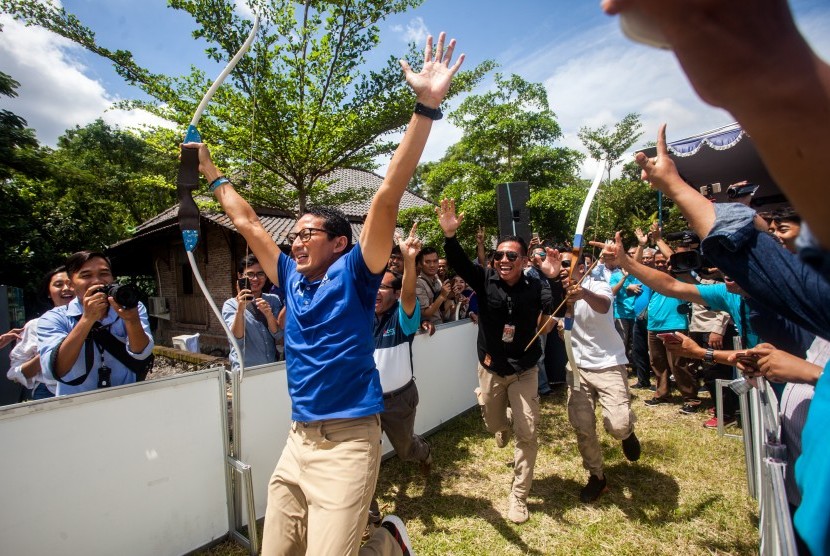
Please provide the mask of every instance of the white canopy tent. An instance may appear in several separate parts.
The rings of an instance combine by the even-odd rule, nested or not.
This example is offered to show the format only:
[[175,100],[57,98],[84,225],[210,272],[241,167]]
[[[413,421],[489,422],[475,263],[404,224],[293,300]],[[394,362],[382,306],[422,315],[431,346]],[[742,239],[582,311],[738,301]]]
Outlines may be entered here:
[[[697,188],[714,183],[721,183],[722,192],[714,195],[718,203],[727,201],[726,188],[731,184],[745,180],[760,185],[752,201],[752,206],[759,210],[769,210],[787,202],[760,158],[751,137],[736,123],[668,144],[670,154],[682,176]],[[651,158],[656,155],[656,146],[641,150]]]

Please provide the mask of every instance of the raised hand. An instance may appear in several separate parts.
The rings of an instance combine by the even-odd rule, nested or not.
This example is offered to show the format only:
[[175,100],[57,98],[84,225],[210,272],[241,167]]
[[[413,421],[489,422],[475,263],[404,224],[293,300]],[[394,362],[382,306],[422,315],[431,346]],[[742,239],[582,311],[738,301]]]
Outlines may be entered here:
[[662,228],[658,222],[654,220],[650,227],[650,234],[652,238],[655,242],[659,242],[662,238]]
[[671,185],[675,184],[679,181],[685,185],[677,170],[676,166],[669,154],[666,139],[666,125],[665,123],[660,126],[657,139],[656,154],[655,158],[648,158],[644,153],[640,152],[636,153],[635,160],[641,168],[641,178],[647,181],[655,188],[670,196],[671,190]]
[[556,278],[561,270],[562,255],[558,250],[548,247],[545,248],[546,255],[545,259],[540,264],[540,268],[543,274],[549,278]]
[[405,238],[398,236],[397,241],[398,245],[405,260],[410,260],[414,261],[422,247],[422,243],[416,234],[418,222],[415,222],[410,230],[409,235]]
[[642,247],[646,246],[648,242],[648,236],[642,230],[642,229],[638,227],[634,231],[638,244]]
[[451,39],[445,50],[445,43],[446,35],[443,31],[439,36],[438,41],[433,51],[432,35],[427,35],[423,67],[419,73],[415,73],[404,59],[399,61],[405,73],[406,81],[415,93],[418,101],[428,107],[433,108],[438,108],[449,90],[453,75],[457,72],[463,62],[465,55],[460,55],[454,65],[449,66],[456,43],[455,39]]
[[436,208],[436,213],[439,218],[439,224],[443,231],[446,237],[453,237],[463,221],[464,213],[456,214],[455,200],[451,199],[444,199],[440,202],[440,206]]
[[593,241],[589,242],[589,245],[603,249],[601,255],[607,264],[623,267],[623,263],[627,258],[627,254],[621,238],[621,231],[616,231],[614,242],[599,242]]
[[477,244],[484,244],[484,243],[486,239],[485,227],[483,226],[479,226],[476,233],[476,240]]

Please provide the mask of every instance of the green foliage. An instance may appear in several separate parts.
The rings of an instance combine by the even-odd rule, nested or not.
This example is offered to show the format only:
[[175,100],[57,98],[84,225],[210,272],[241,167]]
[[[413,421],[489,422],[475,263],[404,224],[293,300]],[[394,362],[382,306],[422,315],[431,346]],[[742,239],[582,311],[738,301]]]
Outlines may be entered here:
[[30,176],[20,172],[13,172],[9,179],[0,182],[0,202],[5,209],[0,225],[0,247],[5,265],[0,270],[0,282],[26,288],[31,292],[45,271],[61,263],[69,253],[83,249],[101,250],[127,236],[131,228],[173,204],[175,200],[174,182],[177,163],[174,155],[157,151],[148,143],[130,133],[113,128],[99,120],[83,128],[76,127],[61,137],[55,150],[43,148],[32,149],[41,159],[44,169],[42,175]]
[[[0,180],[9,178],[13,171],[26,172],[30,175],[38,175],[42,170],[42,165],[37,155],[37,148],[38,144],[33,130],[27,128],[26,120],[8,110],[0,110]],[[18,96],[16,90],[20,84],[7,74],[0,71],[0,95],[14,97]]]
[[621,161],[623,155],[639,138],[642,134],[642,126],[637,113],[629,113],[610,130],[604,125],[594,129],[587,127],[582,127],[577,135],[583,143],[593,159],[597,160],[606,159],[606,167],[608,172]]
[[[381,0],[297,2],[282,0],[252,2],[253,9],[261,15],[263,23],[251,52],[243,58],[212,100],[199,126],[205,141],[223,148],[213,150],[217,162],[247,185],[245,192],[252,201],[287,210],[325,203],[324,188],[317,186],[326,174],[337,168],[374,169],[376,156],[392,153],[396,144],[381,140],[385,134],[401,129],[410,119],[415,98],[405,83],[396,56],[390,56],[382,68],[368,72],[364,67],[366,54],[378,45],[380,32],[377,24],[388,16],[421,4],[419,0]],[[48,28],[111,60],[119,74],[155,100],[122,102],[122,108],[144,108],[185,128],[210,83],[210,77],[195,67],[187,77],[160,76],[138,66],[129,52],[108,50],[96,43],[94,33],[61,7],[43,5],[34,0],[2,0],[3,9],[26,23]],[[209,41],[208,57],[223,65],[238,51],[253,25],[235,14],[233,0],[169,0],[170,7],[191,13],[198,26],[193,38]],[[448,98],[471,89],[494,64],[486,61],[474,69],[456,74]],[[415,71],[423,57],[412,44],[407,55]]]

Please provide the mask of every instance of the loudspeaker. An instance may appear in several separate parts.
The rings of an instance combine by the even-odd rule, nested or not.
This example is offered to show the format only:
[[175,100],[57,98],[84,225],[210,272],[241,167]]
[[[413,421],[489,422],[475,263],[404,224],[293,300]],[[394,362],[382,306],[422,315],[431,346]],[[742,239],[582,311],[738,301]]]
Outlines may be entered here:
[[529,211],[527,204],[530,194],[528,182],[498,183],[497,190],[497,206],[500,237],[511,235],[519,236],[529,243],[532,236]]

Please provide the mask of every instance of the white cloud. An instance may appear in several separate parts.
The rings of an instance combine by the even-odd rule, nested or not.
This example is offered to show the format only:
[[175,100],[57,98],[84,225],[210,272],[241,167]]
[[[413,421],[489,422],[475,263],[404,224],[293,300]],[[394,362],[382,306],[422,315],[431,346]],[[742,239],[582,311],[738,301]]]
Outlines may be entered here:
[[418,45],[425,43],[426,38],[430,33],[422,17],[417,17],[410,20],[405,26],[398,24],[390,26],[390,30],[399,35],[399,38],[405,43],[414,42]]
[[253,10],[250,4],[245,0],[234,0],[235,5],[234,10],[239,16],[253,20],[255,17]]
[[0,42],[0,59],[4,60],[3,70],[20,83],[17,98],[0,97],[0,108],[8,109],[27,120],[28,126],[37,130],[38,139],[48,145],[54,145],[57,139],[67,129],[79,125],[83,126],[101,117],[108,123],[125,128],[146,125],[171,125],[163,120],[143,111],[110,110],[111,105],[120,99],[109,94],[100,82],[86,76],[87,69],[79,57],[83,49],[70,41],[38,27],[26,27],[7,16],[0,16],[3,38]]

